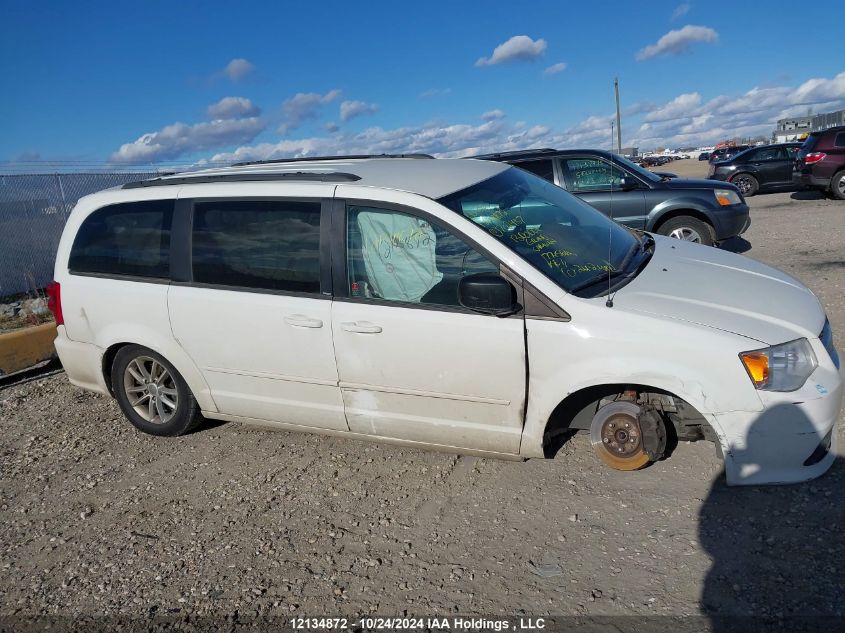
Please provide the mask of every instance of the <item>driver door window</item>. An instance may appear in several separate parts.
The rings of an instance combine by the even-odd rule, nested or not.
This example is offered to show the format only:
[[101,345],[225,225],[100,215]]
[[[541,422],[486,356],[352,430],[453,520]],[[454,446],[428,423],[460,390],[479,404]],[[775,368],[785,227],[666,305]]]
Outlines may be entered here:
[[402,303],[458,306],[458,283],[462,277],[483,272],[498,273],[498,267],[486,257],[444,228],[421,217],[395,211],[368,207],[350,207],[347,216],[347,267],[350,296]]
[[568,188],[571,192],[604,191],[618,189],[625,174],[620,168],[598,159],[575,158],[562,160],[562,164],[568,180]]

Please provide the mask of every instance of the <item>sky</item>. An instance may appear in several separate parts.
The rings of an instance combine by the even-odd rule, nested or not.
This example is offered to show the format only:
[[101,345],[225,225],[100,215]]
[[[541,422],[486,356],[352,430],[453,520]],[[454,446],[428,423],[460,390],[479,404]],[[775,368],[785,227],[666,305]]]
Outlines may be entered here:
[[[822,35],[822,22],[803,23],[794,2],[679,1],[675,0],[582,2],[536,1],[316,2],[67,2],[4,0],[0,37],[0,167],[57,164],[85,167],[181,166],[304,155],[422,152],[445,156],[536,147],[611,147],[615,111],[613,79],[619,77],[623,145],[650,148],[709,145],[732,136],[770,136],[777,118],[845,108],[845,38]],[[838,15],[838,2],[819,0],[813,3],[813,15]]]

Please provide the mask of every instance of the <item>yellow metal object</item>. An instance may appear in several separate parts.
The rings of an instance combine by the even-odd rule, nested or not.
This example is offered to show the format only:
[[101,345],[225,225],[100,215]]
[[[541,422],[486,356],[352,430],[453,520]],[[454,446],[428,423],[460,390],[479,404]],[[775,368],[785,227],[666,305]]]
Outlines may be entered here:
[[53,342],[57,335],[57,328],[55,323],[52,322],[0,334],[0,376],[14,373],[31,367],[41,362],[54,357],[56,353]]

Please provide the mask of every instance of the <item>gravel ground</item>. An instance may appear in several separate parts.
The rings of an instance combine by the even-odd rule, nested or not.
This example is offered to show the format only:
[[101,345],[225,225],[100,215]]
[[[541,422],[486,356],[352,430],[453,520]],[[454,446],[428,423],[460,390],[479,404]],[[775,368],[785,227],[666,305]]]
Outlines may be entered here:
[[[454,456],[302,434],[266,431],[235,424],[208,424],[186,437],[166,439],[142,435],[125,422],[113,400],[75,389],[62,374],[0,391],[0,615],[96,615],[214,617],[440,614],[529,615],[837,615],[845,618],[845,513],[842,508],[845,460],[839,460],[827,475],[806,485],[727,489],[712,443],[680,444],[671,458],[636,473],[618,473],[599,466],[582,435],[569,442],[555,459],[516,463]],[[784,193],[753,197],[749,256],[782,268],[806,282],[824,302],[845,358],[845,204],[805,194]]]

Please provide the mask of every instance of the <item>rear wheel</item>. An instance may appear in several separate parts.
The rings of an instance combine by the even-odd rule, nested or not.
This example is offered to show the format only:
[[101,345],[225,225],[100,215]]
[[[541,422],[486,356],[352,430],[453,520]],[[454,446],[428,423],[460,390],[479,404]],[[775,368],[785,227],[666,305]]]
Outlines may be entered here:
[[117,352],[111,370],[112,387],[116,398],[124,414],[135,427],[147,433],[160,436],[177,436],[188,432],[202,421],[198,405],[187,384],[171,363],[154,351],[138,345],[127,345]]
[[736,186],[745,197],[750,197],[756,194],[759,188],[759,183],[755,177],[747,173],[743,173],[731,178],[730,182]]
[[715,241],[712,228],[706,223],[696,218],[689,216],[679,216],[671,219],[660,226],[657,231],[659,234],[682,240],[698,243],[709,246],[713,245]]
[[840,200],[845,200],[845,169],[835,174],[831,182],[831,192],[834,197]]

